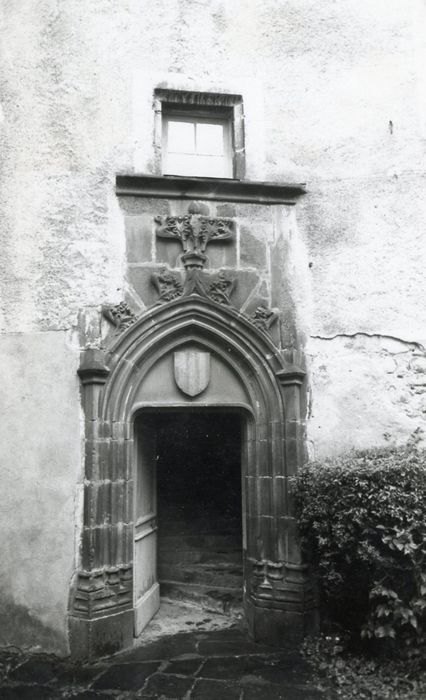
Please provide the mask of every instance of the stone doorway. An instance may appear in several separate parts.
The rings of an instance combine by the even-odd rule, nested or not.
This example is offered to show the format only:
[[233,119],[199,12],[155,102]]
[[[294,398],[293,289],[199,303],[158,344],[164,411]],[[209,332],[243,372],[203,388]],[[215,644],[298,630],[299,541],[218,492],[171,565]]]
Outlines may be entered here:
[[[135,433],[137,444],[136,500],[146,500],[146,494],[141,492],[141,485],[150,485],[155,491],[155,503],[156,577],[160,586],[160,595],[169,599],[186,602],[191,601],[212,610],[235,612],[242,604],[243,576],[243,524],[242,447],[243,417],[238,411],[198,409],[194,411],[166,409],[139,413],[135,421]],[[139,590],[138,578],[145,576],[147,562],[141,562],[140,570],[135,566],[135,591]],[[135,632],[140,633],[142,629],[136,612]],[[139,544],[137,538],[135,544],[135,563]],[[147,620],[147,613],[143,612],[143,625]]]
[[[70,639],[74,656],[94,657],[112,653],[133,643],[135,615],[141,609],[140,630],[158,609],[160,593],[157,577],[157,505],[155,433],[145,421],[144,436],[133,428],[143,414],[163,423],[163,442],[169,440],[167,454],[179,452],[170,442],[171,431],[166,430],[166,412],[190,416],[223,415],[223,430],[216,442],[224,442],[234,429],[224,427],[234,414],[242,416],[240,439],[243,490],[244,611],[250,634],[256,640],[279,645],[286,639],[300,636],[315,625],[315,592],[313,582],[301,557],[291,499],[289,478],[295,473],[303,451],[303,424],[300,405],[304,371],[274,345],[270,337],[235,310],[195,293],[146,311],[123,332],[111,338],[106,350],[88,349],[83,355],[79,373],[82,382],[86,432],[85,451],[85,496],[80,568],[74,578],[71,592]],[[198,430],[196,461],[203,445],[201,425],[190,430],[194,436]],[[167,573],[171,563],[166,558],[161,562]],[[164,472],[172,470],[163,456]],[[140,464],[152,464],[149,469],[140,468]]]

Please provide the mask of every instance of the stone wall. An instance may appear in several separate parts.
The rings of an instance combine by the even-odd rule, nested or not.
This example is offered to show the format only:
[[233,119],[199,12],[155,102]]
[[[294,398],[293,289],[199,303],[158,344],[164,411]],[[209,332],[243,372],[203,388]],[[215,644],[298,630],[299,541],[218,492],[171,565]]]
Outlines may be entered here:
[[423,44],[426,14],[423,1],[295,0],[105,0],[26,0],[20,3],[4,0],[1,11],[0,238],[0,324],[6,356],[2,362],[3,440],[4,451],[0,529],[14,535],[2,538],[2,593],[16,608],[13,642],[21,613],[32,617],[26,644],[42,643],[42,647],[66,652],[65,617],[70,578],[77,561],[80,520],[79,484],[82,478],[79,391],[75,372],[82,335],[75,332],[83,309],[89,338],[96,339],[101,304],[119,302],[127,292],[124,219],[114,193],[115,174],[154,173],[157,163],[154,152],[152,99],[154,87],[227,92],[242,94],[245,114],[246,172],[248,179],[307,182],[308,193],[298,207],[298,225],[289,226],[286,283],[297,303],[298,343],[305,342],[311,361],[310,446],[314,456],[404,439],[424,423],[424,356],[425,330],[423,228],[426,216],[424,196],[426,61]]

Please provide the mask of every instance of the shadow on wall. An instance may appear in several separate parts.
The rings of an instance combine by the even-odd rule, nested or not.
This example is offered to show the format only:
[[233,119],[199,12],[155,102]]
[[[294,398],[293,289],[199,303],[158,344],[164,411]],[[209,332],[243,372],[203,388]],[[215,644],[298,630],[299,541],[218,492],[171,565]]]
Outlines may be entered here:
[[35,652],[37,647],[45,652],[51,652],[61,656],[67,656],[69,652],[67,641],[63,635],[45,625],[35,617],[31,613],[25,606],[15,604],[12,599],[2,596],[0,603],[0,646],[7,646],[12,645],[21,649],[27,649],[32,648]]

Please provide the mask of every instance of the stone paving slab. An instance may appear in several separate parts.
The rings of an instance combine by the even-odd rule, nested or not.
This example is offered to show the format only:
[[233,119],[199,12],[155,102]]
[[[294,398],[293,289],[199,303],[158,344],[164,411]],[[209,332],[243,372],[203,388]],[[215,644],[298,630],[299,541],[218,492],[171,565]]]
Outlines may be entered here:
[[328,700],[332,695],[317,688],[310,667],[298,649],[291,648],[279,649],[258,645],[249,640],[243,629],[232,628],[208,632],[194,631],[160,639],[94,664],[75,665],[68,661],[42,655],[24,655],[16,651],[0,651],[0,667],[4,677],[0,684],[0,700],[61,700],[67,698],[74,700],[139,700]]

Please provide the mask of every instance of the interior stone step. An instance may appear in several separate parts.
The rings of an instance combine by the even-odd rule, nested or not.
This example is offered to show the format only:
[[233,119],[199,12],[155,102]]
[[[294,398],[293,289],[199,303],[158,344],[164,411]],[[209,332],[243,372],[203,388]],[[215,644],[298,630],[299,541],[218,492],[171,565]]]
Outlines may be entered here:
[[172,580],[160,580],[160,595],[174,601],[195,603],[207,611],[230,615],[238,614],[242,612],[243,595],[242,586],[238,587],[223,587],[184,583]]
[[211,549],[217,551],[226,551],[230,549],[241,550],[242,545],[240,537],[234,534],[226,533],[209,533],[187,534],[183,533],[170,535],[159,532],[158,540],[160,549],[168,550],[177,548],[182,549],[186,548],[197,549]]
[[159,577],[160,581],[165,579],[184,583],[214,586],[237,588],[242,587],[243,579],[243,570],[241,560],[239,562],[217,561],[212,561],[193,563],[183,563],[170,565],[170,562],[159,564]]
[[215,562],[224,562],[231,563],[242,566],[242,554],[241,550],[207,552],[196,549],[181,549],[165,550],[160,548],[160,552],[159,559],[166,565],[194,564],[198,563]]

